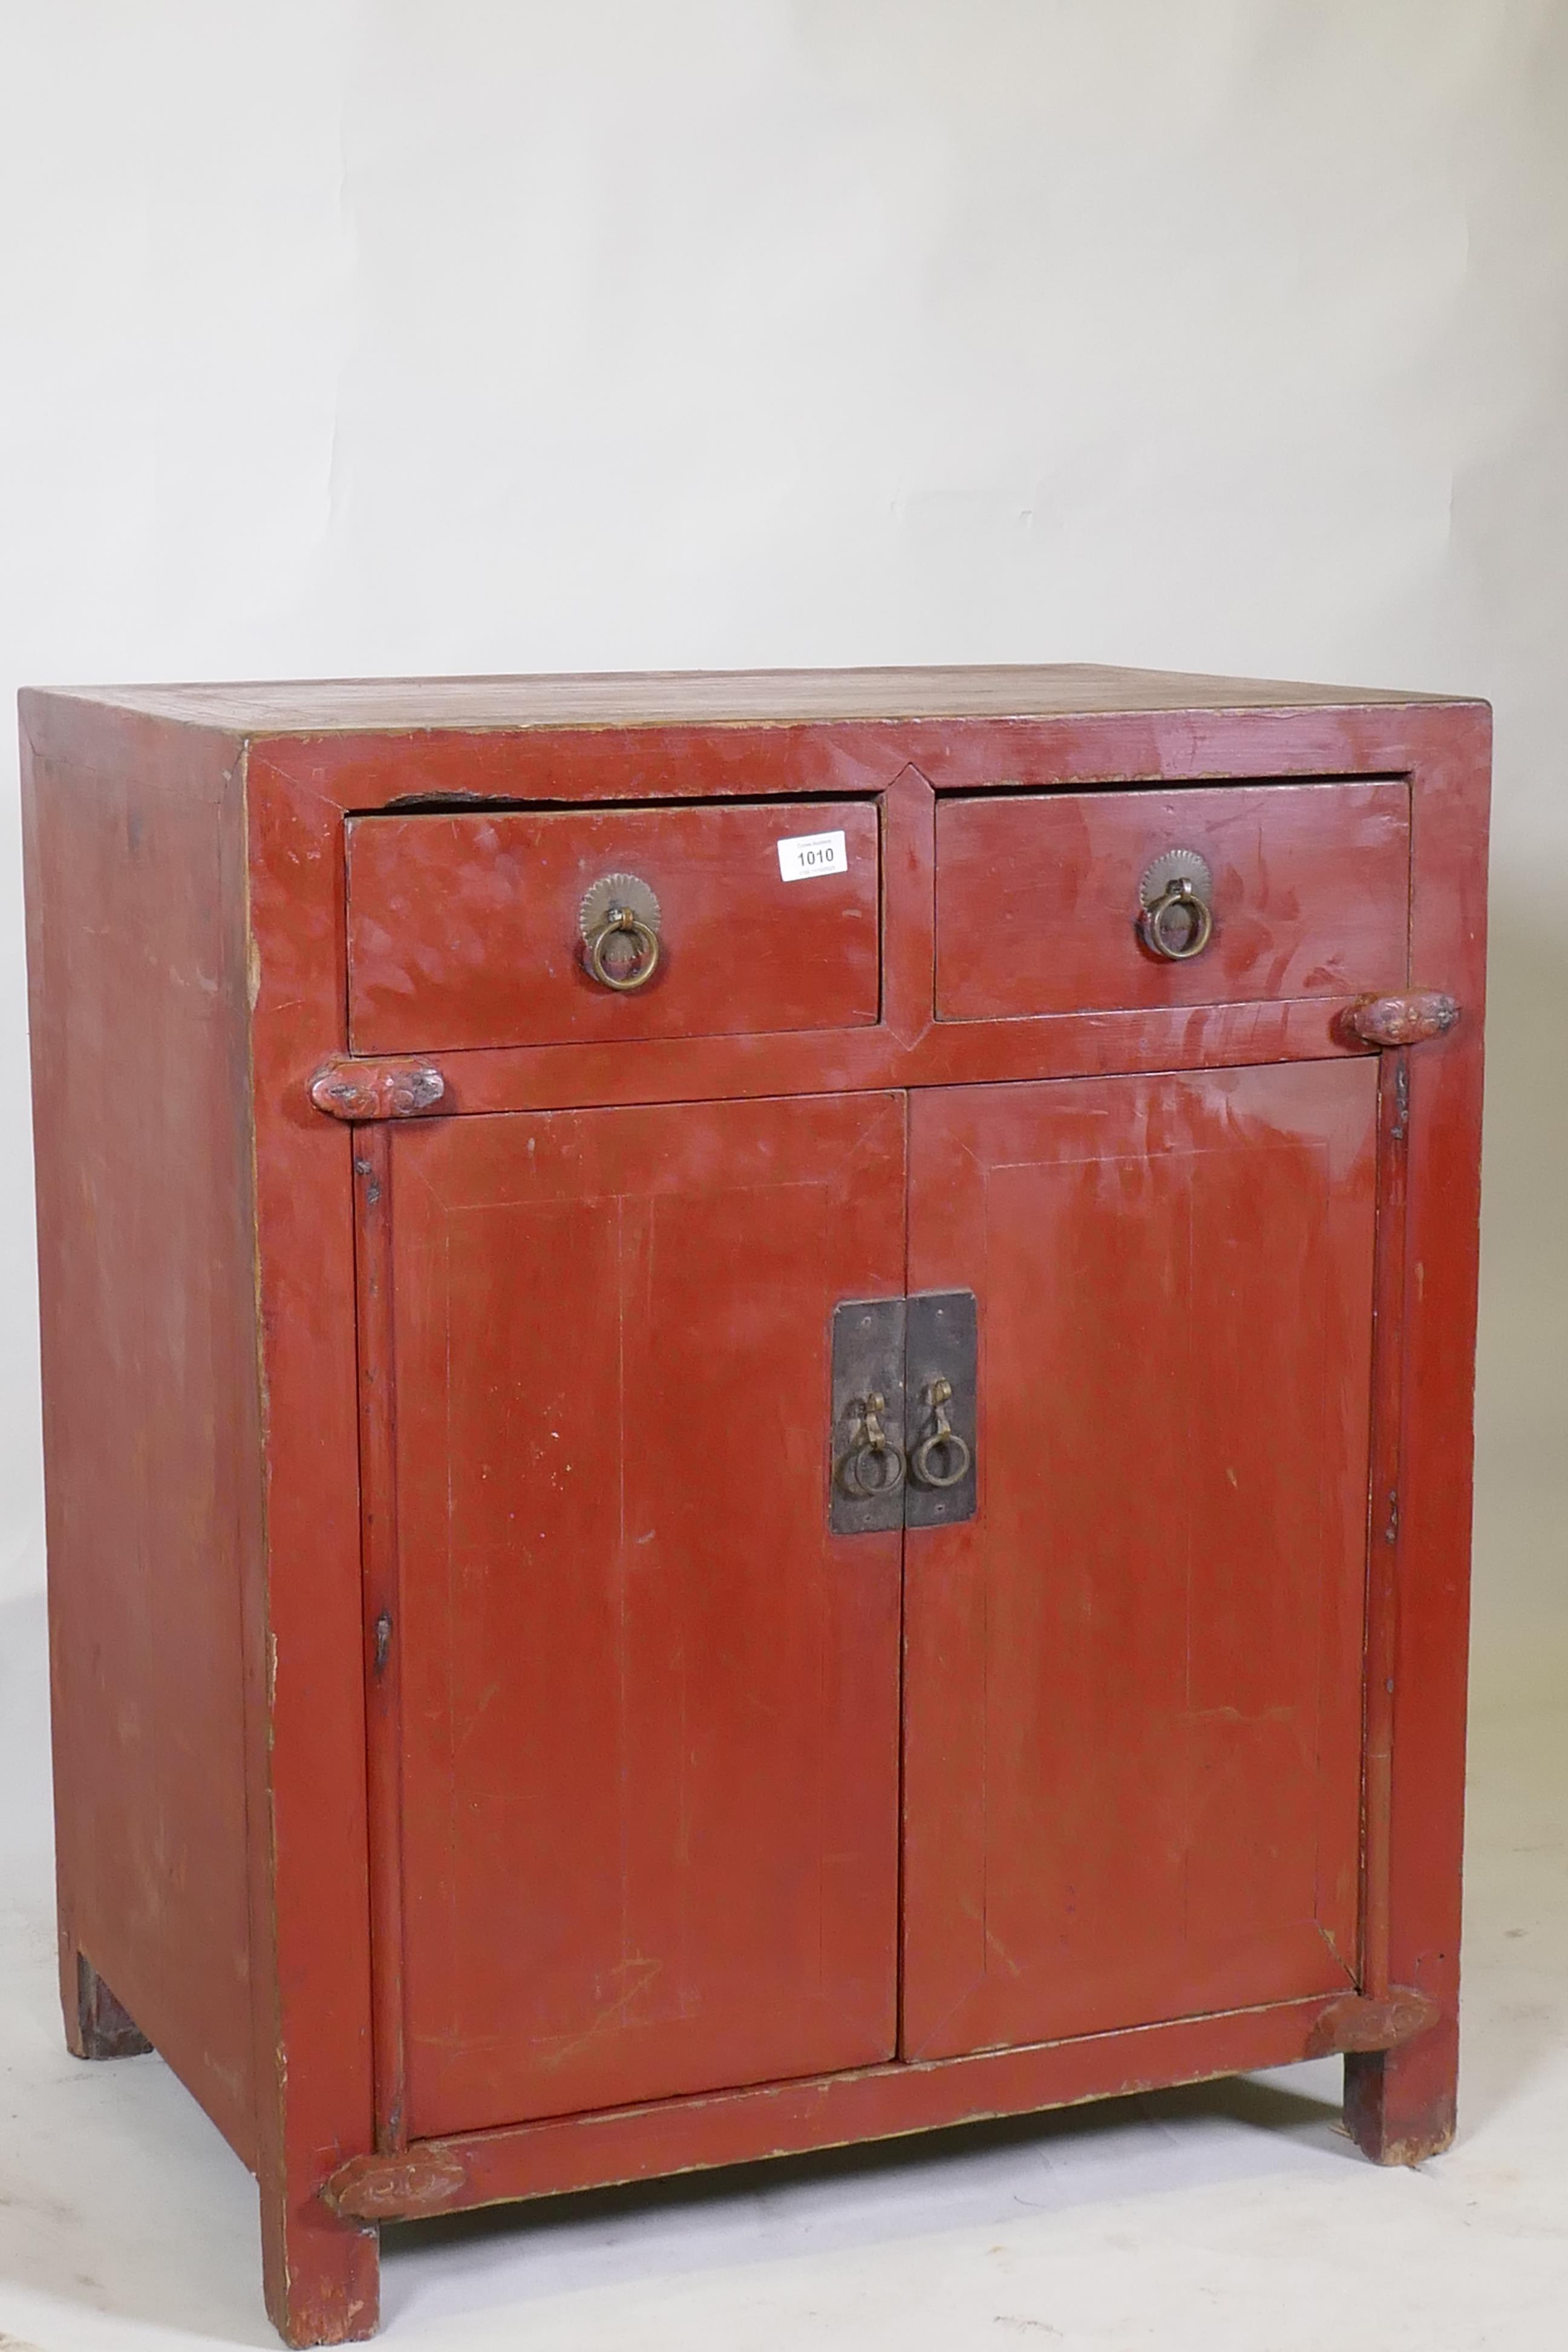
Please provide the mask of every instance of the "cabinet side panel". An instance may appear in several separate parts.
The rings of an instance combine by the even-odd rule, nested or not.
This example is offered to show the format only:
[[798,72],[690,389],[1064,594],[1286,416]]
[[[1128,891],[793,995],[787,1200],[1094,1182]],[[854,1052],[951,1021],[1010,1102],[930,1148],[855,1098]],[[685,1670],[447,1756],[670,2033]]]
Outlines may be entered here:
[[247,1858],[246,1696],[241,1593],[259,1544],[258,1419],[248,1145],[241,795],[236,745],[194,730],[25,696],[22,708],[59,1918],[68,2033],[79,2048],[78,1955],[85,1958],[247,2162],[254,2161],[253,2034]]
[[1387,1524],[1395,1539],[1388,1924],[1389,1976],[1438,2004],[1438,2023],[1394,2053],[1354,2053],[1347,2062],[1347,2121],[1356,2139],[1380,2161],[1412,2162],[1444,2148],[1455,2131],[1471,1514],[1474,1360],[1478,1269],[1490,723],[1484,707],[1427,713],[1414,748],[1412,982],[1453,994],[1461,1009],[1456,1028],[1408,1053],[1408,1160],[1400,1449],[1394,1514]]

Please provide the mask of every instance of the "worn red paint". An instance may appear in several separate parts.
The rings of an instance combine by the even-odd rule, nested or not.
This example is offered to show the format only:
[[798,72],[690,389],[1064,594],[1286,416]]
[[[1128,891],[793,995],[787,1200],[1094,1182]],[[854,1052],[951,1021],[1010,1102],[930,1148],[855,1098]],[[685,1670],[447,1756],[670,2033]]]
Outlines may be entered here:
[[[24,698],[64,1995],[79,2045],[83,1956],[259,2175],[268,2305],[296,2344],[363,2336],[375,2325],[376,2221],[1347,2052],[1346,2116],[1362,2146],[1409,2162],[1446,2144],[1454,2121],[1488,718],[1474,705],[1090,671],[524,682]],[[906,2049],[890,2048],[898,1538],[843,1538],[841,1562],[795,1512],[824,1494],[826,1363],[833,1297],[982,1286],[964,1235],[1051,1170],[1050,1216],[1014,1209],[983,1307],[981,1517],[906,1547]],[[465,794],[482,824],[538,803],[655,851],[671,807],[685,819],[663,999],[592,995],[570,929],[570,889],[510,902],[548,926],[554,996],[519,990],[483,941],[435,971],[362,940],[369,1037],[391,1058],[351,1052],[349,839],[408,827],[410,843],[472,840],[441,795]],[[1146,1612],[1114,1598],[1139,1553],[1130,1507],[1111,1496],[1097,1585],[1027,1530],[1029,1453],[987,1379],[1017,1384],[1008,1314],[1029,1291],[1094,1372],[1093,1316],[1116,1319],[1156,1454],[1169,1438],[1150,1370],[1186,1330],[1202,1507],[1182,1576],[1162,1553]],[[1001,1662],[999,1734],[1055,1778],[1065,1844],[1026,1825],[1020,1775],[991,1820],[942,1790],[942,1746],[968,1735],[973,1654],[930,1638],[963,1619],[965,1559],[1027,1631],[1064,1575],[1128,1695],[1112,1738],[1048,1761],[1025,1692]],[[544,1443],[533,1360],[505,1359],[505,1335],[532,1324],[584,1369],[615,1324],[660,1433],[652,1454],[620,1409],[582,1436],[692,1534],[637,1585],[639,1528],[581,1528],[544,1479],[561,1588],[506,1573],[525,1557],[482,1492]],[[629,1735],[647,1769],[621,1941],[595,1942],[568,1855],[535,1839],[532,1861],[570,1934],[486,1984],[516,1891],[478,1847],[439,1858],[463,1741],[510,1709],[498,1790],[546,1826],[552,1790],[521,1739],[543,1709],[561,1795],[584,1851],[605,1853],[621,1790],[602,1751]],[[772,1032],[741,987],[744,1025],[710,1028],[681,927],[721,937],[727,909],[781,989],[792,914],[816,885],[753,898],[731,852],[704,866],[700,828],[716,810],[814,831],[876,816],[877,893],[858,852],[845,972],[814,948],[792,1017]],[[1305,1554],[1275,1587],[1247,1568],[1236,1512],[1306,1509],[1319,1445],[1332,1462],[1321,1528],[1325,1773],[1282,1772],[1281,1816],[1261,1878],[1239,1870],[1253,1717],[1280,1708],[1300,1729],[1316,1702],[1290,1664]],[[1083,884],[1073,988],[1024,915],[985,933],[984,826],[1066,821],[1109,846]],[[1213,852],[1225,898],[1212,950],[1162,967],[1135,944],[1131,873],[1154,807]],[[1163,1945],[1111,1858],[1135,1851],[1159,1737],[1178,1740],[1194,1932]],[[1016,1989],[963,1950],[927,1860],[979,1859],[1034,1948]],[[734,1633],[740,1669],[709,1685],[687,1799],[673,1780],[656,1663]],[[1259,1626],[1255,1657],[1209,1621],[1194,1659],[1215,1687],[1166,1687],[1173,1593],[1221,1575]],[[1093,1523],[1092,1427],[1035,1369],[1060,1499],[1080,1537]],[[1248,1201],[1307,1235],[1321,1323],[1293,1347]],[[1256,1398],[1226,1391],[1212,1339],[1233,1291],[1275,1326]],[[786,1774],[744,1711],[748,1659],[779,1757],[831,1735],[844,1783],[787,1805]],[[701,1830],[755,1791],[732,1934],[705,1863]],[[455,1444],[439,1416],[438,1330],[490,1367]],[[1030,1852],[1062,1900],[1095,1861],[1077,1949],[1041,1949]],[[431,1564],[442,1469],[475,1507],[443,1604]],[[1330,1864],[1317,1927],[1292,1929],[1288,1881],[1297,1839],[1317,1839]],[[818,2015],[795,2000],[788,1938],[809,1912],[829,1957]],[[616,1209],[647,1325],[609,1315],[620,1277],[596,1265],[607,1210]],[[1116,1189],[1142,1189],[1143,1287],[1117,1287]],[[410,1918],[437,1881],[458,1901],[457,1959]],[[1095,1952],[1133,1935],[1131,1974],[1097,2007]],[[552,1610],[567,1671],[527,1663],[528,1619]],[[721,2032],[659,2013],[659,1981],[713,2003]],[[626,1712],[602,1720],[601,1687],[571,1663],[626,1666]],[[734,1362],[706,1371],[703,1318],[726,1300]],[[1224,848],[1233,793],[1255,798],[1258,844]],[[1194,1828],[1205,1787],[1232,1791],[1206,1859]],[[748,1295],[748,1255],[797,1268],[764,1302]],[[1364,874],[1336,863],[1340,823],[1370,827]],[[469,1221],[456,1276],[437,1274],[437,1227]],[[1276,857],[1271,828],[1307,801],[1321,813]],[[543,1214],[573,1230],[526,1251],[510,1228]],[[1326,1438],[1290,1386],[1310,1373],[1330,1400]],[[1363,1656],[1350,1489],[1362,1482]],[[1194,1286],[1177,1296],[1177,1234],[1196,1235]],[[1410,899],[1388,892],[1407,808]],[[1233,1236],[1207,1196],[1237,1187]]]
[[1359,1889],[1362,1694],[1377,1069],[1370,1061],[1316,1061],[1258,1069],[921,1091],[911,1103],[910,1287],[977,1291],[984,1358],[980,1396],[981,1512],[967,1524],[906,1538],[904,2052],[931,2056],[1344,1990],[1354,1981]]
[[[385,1768],[401,1790],[401,1868],[415,1899],[400,1922],[412,2137],[874,2063],[895,2047],[900,1538],[830,1536],[820,1465],[827,1332],[836,1299],[902,1285],[905,1106],[898,1096],[859,1094],[730,1104],[616,1108],[420,1123],[391,1131],[395,1464],[401,1707]],[[781,1412],[795,1423],[781,1444],[763,1417]]]

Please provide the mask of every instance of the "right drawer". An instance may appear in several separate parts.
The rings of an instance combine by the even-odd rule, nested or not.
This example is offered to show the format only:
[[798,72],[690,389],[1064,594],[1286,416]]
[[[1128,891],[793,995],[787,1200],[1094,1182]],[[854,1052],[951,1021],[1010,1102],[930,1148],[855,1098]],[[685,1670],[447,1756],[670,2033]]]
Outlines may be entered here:
[[[1346,782],[1074,793],[973,794],[942,799],[937,812],[936,1017],[949,1021],[1387,992],[1406,982],[1409,879],[1409,794],[1403,782]],[[1212,927],[1197,953],[1167,957],[1150,945],[1149,905],[1158,908],[1163,878],[1173,870],[1206,898]],[[1177,949],[1190,944],[1200,920],[1172,906],[1158,935]]]

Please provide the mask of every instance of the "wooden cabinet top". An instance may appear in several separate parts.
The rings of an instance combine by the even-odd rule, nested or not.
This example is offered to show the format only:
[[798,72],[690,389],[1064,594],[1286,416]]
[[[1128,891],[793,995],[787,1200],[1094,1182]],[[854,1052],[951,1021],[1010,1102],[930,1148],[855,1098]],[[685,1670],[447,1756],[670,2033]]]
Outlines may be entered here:
[[1471,699],[1397,691],[1241,678],[1089,665],[1055,665],[717,672],[668,672],[77,688],[40,690],[39,698],[92,703],[197,727],[254,736],[444,729],[479,730],[562,727],[709,726],[952,719],[1025,719],[1163,713],[1345,709]]

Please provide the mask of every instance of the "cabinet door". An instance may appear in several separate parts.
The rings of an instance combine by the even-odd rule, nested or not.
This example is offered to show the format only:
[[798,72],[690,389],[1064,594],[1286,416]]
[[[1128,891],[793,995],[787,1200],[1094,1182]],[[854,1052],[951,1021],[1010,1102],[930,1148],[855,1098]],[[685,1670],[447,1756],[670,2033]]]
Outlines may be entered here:
[[454,1118],[396,1129],[391,1164],[401,1664],[405,2003],[409,2133],[417,2137],[858,2065],[891,2055],[896,2032],[900,1535],[832,1537],[826,1517],[830,1313],[837,1299],[903,1289],[905,1099],[885,1095]]
[[979,1510],[968,1524],[906,1535],[906,1829],[903,2051],[931,2057],[1344,1990],[1356,1977],[1363,1596],[1367,1536],[1377,1066],[1371,1059],[1185,1075],[955,1089],[915,1096],[911,1119],[910,1289],[973,1288],[980,1300]]

